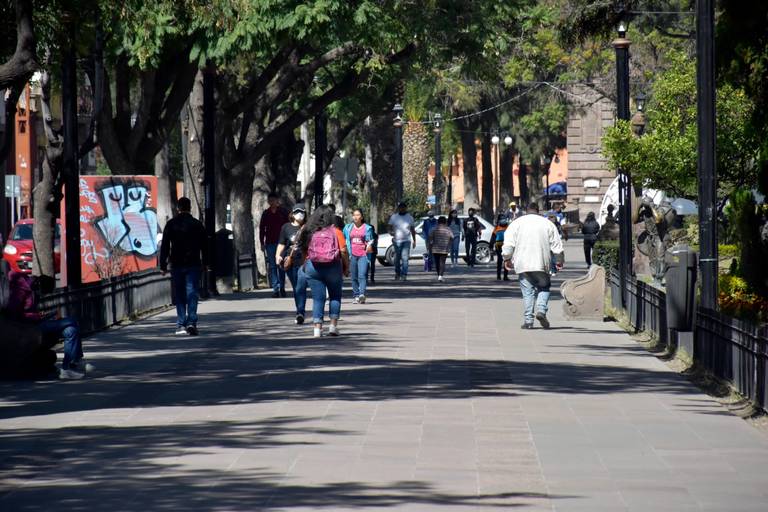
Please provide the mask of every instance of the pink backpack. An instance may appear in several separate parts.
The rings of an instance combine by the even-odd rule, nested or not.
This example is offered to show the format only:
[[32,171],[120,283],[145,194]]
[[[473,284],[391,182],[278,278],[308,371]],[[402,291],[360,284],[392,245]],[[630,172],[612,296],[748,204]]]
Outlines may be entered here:
[[336,262],[340,259],[340,249],[335,226],[328,226],[314,233],[308,247],[308,258],[312,263],[325,264]]

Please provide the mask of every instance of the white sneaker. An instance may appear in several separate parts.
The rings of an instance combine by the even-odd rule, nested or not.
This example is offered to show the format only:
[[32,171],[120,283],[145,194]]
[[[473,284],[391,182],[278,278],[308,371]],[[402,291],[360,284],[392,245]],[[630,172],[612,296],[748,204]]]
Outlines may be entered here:
[[360,304],[365,304],[366,300],[366,296],[364,295],[360,295],[358,298]]
[[437,277],[439,278],[437,279],[439,282],[443,282],[443,277],[442,275]]
[[332,336],[339,336],[339,334],[340,334],[337,326],[335,325],[330,325],[329,330],[329,335]]
[[62,368],[59,373],[59,379],[65,380],[78,380],[84,378],[85,374],[71,369],[64,369]]
[[92,364],[88,362],[85,358],[82,358],[71,365],[79,372],[86,372],[84,373],[95,371],[96,367]]
[[322,336],[322,328],[317,328],[316,326],[313,330],[313,337],[316,338],[321,338]]
[[180,327],[175,331],[175,335],[187,335],[188,333],[186,328],[184,327]]
[[359,297],[355,297],[353,300],[353,304],[360,304],[360,301]]

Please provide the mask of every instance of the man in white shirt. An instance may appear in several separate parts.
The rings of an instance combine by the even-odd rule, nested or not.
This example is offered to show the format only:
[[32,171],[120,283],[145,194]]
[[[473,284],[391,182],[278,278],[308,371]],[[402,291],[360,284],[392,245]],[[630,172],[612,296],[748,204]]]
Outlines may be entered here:
[[398,205],[398,212],[391,216],[388,223],[389,231],[393,238],[394,254],[395,280],[407,280],[408,266],[411,248],[416,246],[415,220],[407,211],[407,204],[401,201]]
[[505,233],[502,254],[507,269],[518,273],[525,309],[523,329],[531,329],[533,325],[534,315],[543,328],[547,329],[550,325],[546,315],[548,310],[548,302],[550,294],[550,266],[553,253],[555,257],[557,270],[563,267],[563,247],[561,238],[554,224],[540,215],[538,206],[533,202],[527,209],[527,214],[520,217],[511,223]]

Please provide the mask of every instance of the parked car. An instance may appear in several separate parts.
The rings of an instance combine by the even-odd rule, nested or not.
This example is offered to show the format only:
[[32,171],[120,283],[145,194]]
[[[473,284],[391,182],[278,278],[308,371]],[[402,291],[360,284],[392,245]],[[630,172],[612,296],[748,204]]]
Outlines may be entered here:
[[[491,239],[494,226],[486,220],[478,216],[475,217],[480,220],[484,228],[480,239],[477,246],[476,259],[479,264],[488,264],[491,260]],[[377,258],[380,263],[387,266],[394,264],[394,248],[392,244],[392,236],[387,233],[382,233],[379,237],[378,243]],[[421,259],[426,251],[426,240],[422,233],[423,222],[428,218],[426,217],[416,220],[416,248],[411,250],[410,259]],[[462,232],[459,250],[459,255],[466,260],[466,253],[464,241],[464,236]],[[460,215],[459,218],[462,223],[469,217],[466,215]]]
[[[26,273],[31,273],[33,261],[33,235],[34,219],[22,219],[15,225],[3,250],[3,258],[9,263],[11,270]],[[55,231],[54,248],[54,268],[57,273],[60,271],[60,222],[57,220]]]

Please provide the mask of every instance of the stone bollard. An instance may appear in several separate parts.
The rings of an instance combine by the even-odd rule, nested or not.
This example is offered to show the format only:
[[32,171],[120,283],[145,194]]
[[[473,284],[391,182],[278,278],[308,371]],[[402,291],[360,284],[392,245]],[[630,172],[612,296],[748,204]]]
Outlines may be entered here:
[[560,290],[564,301],[563,306],[566,317],[572,320],[603,320],[604,314],[605,286],[605,268],[593,264],[585,275],[581,277],[564,281]]

